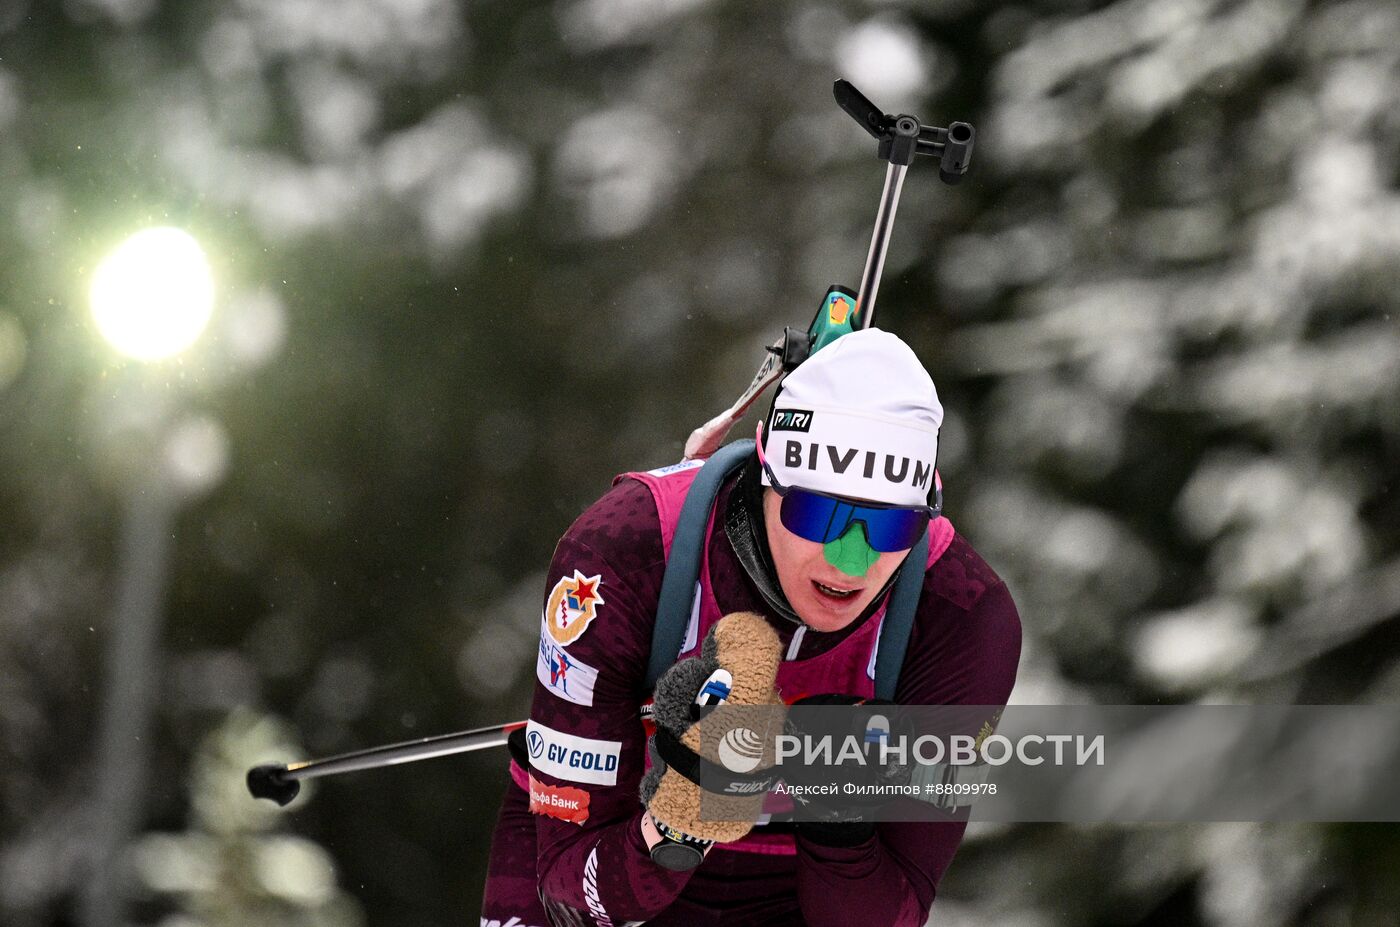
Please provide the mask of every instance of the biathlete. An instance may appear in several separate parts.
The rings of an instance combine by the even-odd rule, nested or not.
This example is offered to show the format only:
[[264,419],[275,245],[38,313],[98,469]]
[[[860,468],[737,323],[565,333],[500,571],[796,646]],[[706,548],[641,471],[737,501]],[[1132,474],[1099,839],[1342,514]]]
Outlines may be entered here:
[[[530,723],[510,765],[511,780],[495,827],[481,927],[584,925],[922,925],[965,830],[965,821],[757,825],[736,839],[715,843],[687,835],[639,796],[648,761],[648,734],[638,710],[651,694],[648,666],[662,587],[684,500],[697,479],[698,463],[626,474],[576,520],[557,545],[548,576]],[[1015,680],[1022,638],[1018,613],[1005,584],[938,510],[935,467],[943,412],[932,380],[910,347],[890,333],[869,327],[837,338],[787,374],[745,460],[719,486],[702,538],[693,608],[676,660],[699,654],[723,616],[747,611],[760,617],[777,639],[776,697],[788,703],[814,695],[873,697],[880,632],[897,580],[911,569],[918,600],[892,699],[899,704],[1005,706]],[[911,548],[928,554],[910,563]]]

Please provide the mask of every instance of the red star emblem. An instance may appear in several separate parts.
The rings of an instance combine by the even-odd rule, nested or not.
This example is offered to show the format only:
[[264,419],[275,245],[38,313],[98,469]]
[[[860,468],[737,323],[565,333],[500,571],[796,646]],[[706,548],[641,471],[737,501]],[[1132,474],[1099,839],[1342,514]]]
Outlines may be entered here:
[[581,578],[576,584],[572,594],[578,601],[581,608],[597,596],[594,590],[597,584],[596,580],[591,582]]

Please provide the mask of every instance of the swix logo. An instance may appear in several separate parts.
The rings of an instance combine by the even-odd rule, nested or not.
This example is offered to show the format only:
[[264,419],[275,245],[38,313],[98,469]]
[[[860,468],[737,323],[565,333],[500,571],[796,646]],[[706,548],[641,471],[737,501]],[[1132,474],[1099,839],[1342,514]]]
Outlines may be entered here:
[[758,781],[736,781],[728,783],[722,790],[723,794],[740,795],[760,793],[768,790],[771,783],[765,780]]
[[911,463],[910,458],[854,448],[838,448],[832,445],[810,442],[805,447],[801,442],[789,440],[785,442],[784,465],[790,469],[805,469],[815,471],[822,467],[829,469],[836,474],[843,474],[853,467],[866,479],[873,479],[878,471],[886,481],[896,484],[908,483],[927,490],[933,470],[932,464],[916,460]]
[[808,432],[811,426],[813,413],[807,410],[787,409],[781,409],[774,412],[771,428],[772,431],[789,431]]

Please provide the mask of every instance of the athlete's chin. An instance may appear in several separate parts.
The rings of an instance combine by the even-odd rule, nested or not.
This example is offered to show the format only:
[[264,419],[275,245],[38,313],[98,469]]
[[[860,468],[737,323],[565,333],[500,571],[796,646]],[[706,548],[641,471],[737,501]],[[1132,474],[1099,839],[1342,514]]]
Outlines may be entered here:
[[805,624],[814,631],[828,633],[840,630],[850,623],[851,619],[839,621],[834,621],[825,616],[812,616],[805,614],[801,616]]
[[857,618],[867,603],[868,596],[862,594],[844,602],[832,602],[819,595],[803,595],[800,602],[793,603],[799,615],[807,626],[816,631],[829,632],[841,630]]

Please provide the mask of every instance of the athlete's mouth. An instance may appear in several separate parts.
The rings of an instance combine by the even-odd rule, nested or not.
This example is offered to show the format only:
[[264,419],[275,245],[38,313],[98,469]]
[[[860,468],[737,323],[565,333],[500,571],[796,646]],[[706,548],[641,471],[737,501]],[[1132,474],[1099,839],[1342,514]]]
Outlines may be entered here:
[[860,592],[860,588],[844,589],[833,587],[814,580],[812,582],[819,593],[831,598],[841,600],[846,600],[852,598]]

